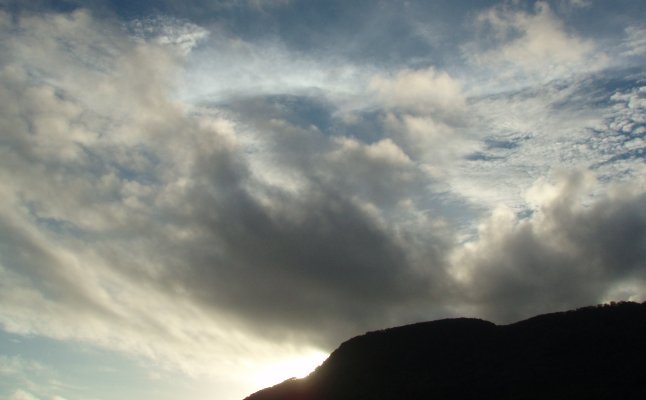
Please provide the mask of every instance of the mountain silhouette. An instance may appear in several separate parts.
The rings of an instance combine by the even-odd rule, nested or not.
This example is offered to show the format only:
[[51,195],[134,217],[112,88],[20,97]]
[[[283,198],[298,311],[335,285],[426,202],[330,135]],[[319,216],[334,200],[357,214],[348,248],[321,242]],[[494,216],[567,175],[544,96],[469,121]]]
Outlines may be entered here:
[[289,380],[251,395],[245,400],[325,400],[476,399],[486,398],[503,399],[569,399],[646,399],[646,304],[624,302],[543,315],[508,325],[497,325],[483,320],[462,318],[426,322],[367,333],[344,342],[325,362],[306,378]]

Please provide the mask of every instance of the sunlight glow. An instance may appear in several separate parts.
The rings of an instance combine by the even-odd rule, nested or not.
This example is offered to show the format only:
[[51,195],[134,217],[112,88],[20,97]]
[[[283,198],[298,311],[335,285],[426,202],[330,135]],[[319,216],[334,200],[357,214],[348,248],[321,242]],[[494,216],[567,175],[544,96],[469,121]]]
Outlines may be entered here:
[[254,384],[262,388],[272,386],[291,378],[303,378],[309,374],[327,358],[330,354],[320,351],[312,351],[302,355],[278,360],[260,368],[259,372],[254,376]]

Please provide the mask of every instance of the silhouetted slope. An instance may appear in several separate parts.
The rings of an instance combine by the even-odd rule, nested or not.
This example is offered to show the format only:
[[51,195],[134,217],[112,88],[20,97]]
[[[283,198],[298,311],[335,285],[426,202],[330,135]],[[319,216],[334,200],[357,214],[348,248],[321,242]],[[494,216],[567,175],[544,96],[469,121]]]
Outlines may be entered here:
[[411,325],[368,333],[345,342],[310,376],[300,380],[292,379],[252,395],[246,400],[302,400],[463,399],[489,398],[504,399],[646,399],[646,304],[622,303],[610,306],[590,307],[573,311],[542,315],[513,324],[500,326],[478,319],[449,319]]

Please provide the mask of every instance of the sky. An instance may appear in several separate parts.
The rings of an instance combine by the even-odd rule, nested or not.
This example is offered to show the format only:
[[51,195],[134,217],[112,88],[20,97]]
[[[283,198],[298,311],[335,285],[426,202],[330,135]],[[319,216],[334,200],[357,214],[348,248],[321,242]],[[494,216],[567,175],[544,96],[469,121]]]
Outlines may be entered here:
[[462,1],[221,0],[207,1],[0,0],[0,400],[207,400],[239,400],[261,388],[308,373],[345,339],[372,330],[421,321],[467,315],[505,324],[538,314],[611,301],[646,301],[646,3],[640,0]]

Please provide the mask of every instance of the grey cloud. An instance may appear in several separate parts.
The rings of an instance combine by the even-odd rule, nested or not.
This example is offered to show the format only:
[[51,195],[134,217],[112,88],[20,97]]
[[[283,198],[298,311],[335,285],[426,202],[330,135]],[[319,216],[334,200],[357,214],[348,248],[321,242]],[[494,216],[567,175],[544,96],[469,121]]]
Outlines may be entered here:
[[[549,187],[548,191],[559,190],[540,205],[531,217],[520,220],[508,211],[500,211],[481,230],[480,244],[475,249],[465,250],[455,268],[465,271],[461,297],[476,306],[479,314],[488,315],[495,320],[506,322],[549,310],[570,308],[601,301],[614,287],[633,282],[643,285],[646,250],[646,196],[639,192],[617,192],[586,207],[581,206],[579,198],[589,187],[582,186],[581,175],[574,174]],[[638,301],[644,293],[632,293]]]
[[[6,202],[0,216],[2,284],[0,319],[7,330],[86,340],[188,370],[211,368],[215,359],[221,374],[242,353],[272,347],[266,343],[315,343],[327,349],[360,331],[469,311],[499,320],[598,301],[627,283],[643,288],[645,201],[642,188],[593,200],[587,208],[580,206],[576,184],[558,186],[521,220],[516,210],[496,213],[490,221],[480,221],[476,210],[489,211],[495,203],[487,195],[518,205],[501,194],[505,179],[520,197],[530,182],[550,172],[545,163],[558,165],[561,154],[552,144],[564,138],[587,138],[587,126],[607,116],[607,108],[587,108],[578,114],[558,102],[573,88],[549,87],[468,100],[458,80],[427,66],[379,75],[378,100],[366,86],[374,70],[348,67],[364,80],[323,89],[292,90],[277,79],[304,76],[309,63],[289,64],[301,74],[277,73],[268,78],[270,89],[249,94],[250,85],[231,85],[232,93],[218,92],[219,98],[199,105],[185,104],[173,90],[173,75],[188,59],[159,43],[137,42],[110,24],[81,11],[71,15],[32,16],[18,22],[30,27],[12,38],[2,69],[0,112],[3,134],[0,144],[0,193]],[[627,109],[640,97],[626,91],[627,98],[617,97],[617,124],[624,126],[639,119]],[[235,42],[257,57],[258,43]],[[2,25],[7,36],[17,23],[8,17]],[[483,224],[478,236],[468,236],[477,223]],[[479,161],[494,154],[487,169]],[[480,122],[484,132],[471,133]]]
[[[192,174],[197,182],[187,194],[193,213],[182,217],[185,224],[195,227],[201,234],[195,243],[186,243],[178,261],[184,268],[169,269],[169,277],[162,280],[184,285],[187,293],[207,305],[228,313],[239,314],[256,329],[269,331],[289,331],[295,329],[312,333],[326,332],[323,340],[329,343],[339,340],[343,334],[373,326],[394,312],[425,298],[433,285],[429,278],[442,276],[440,259],[427,259],[429,271],[421,271],[411,264],[407,247],[394,230],[365,208],[368,201],[376,201],[374,210],[384,210],[388,223],[397,221],[389,219],[388,211],[396,212],[397,199],[406,199],[414,188],[405,186],[423,182],[411,166],[403,165],[399,172],[388,158],[370,158],[360,149],[361,144],[354,142],[357,147],[328,159],[318,152],[328,152],[335,146],[299,146],[296,159],[292,143],[283,143],[285,132],[280,130],[274,133],[281,144],[278,149],[284,169],[299,168],[306,181],[304,190],[295,194],[255,181],[247,165],[235,154],[220,151],[203,155]],[[308,141],[306,137],[320,133],[282,125],[283,129],[292,129],[291,134],[305,137],[287,139]],[[446,245],[437,232],[437,242]],[[380,179],[376,179],[372,173],[379,172]],[[402,179],[408,173],[412,179]]]
[[[194,307],[211,316],[210,328],[223,318],[244,325],[251,336],[269,332],[310,336],[329,347],[349,334],[418,315],[427,295],[442,279],[442,250],[449,241],[441,236],[450,230],[422,222],[417,225],[397,222],[400,216],[419,217],[415,203],[426,189],[427,178],[392,141],[379,141],[371,145],[342,135],[330,136],[293,118],[303,107],[330,119],[328,108],[296,98],[269,106],[271,98],[229,109],[240,122],[230,122],[213,114],[183,113],[169,100],[164,73],[172,70],[173,59],[158,45],[139,46],[117,31],[106,28],[100,43],[115,42],[96,65],[109,65],[113,68],[87,68],[87,60],[97,60],[92,36],[82,38],[77,46],[74,31],[86,32],[95,21],[84,11],[69,16],[27,17],[33,31],[15,39],[2,90],[3,97],[21,99],[18,108],[3,100],[2,116],[8,132],[2,151],[12,155],[3,159],[4,190],[19,208],[22,200],[31,207],[10,225],[5,225],[3,240],[10,250],[3,253],[2,265],[20,286],[5,293],[4,312],[17,328],[62,337],[82,338],[129,351],[142,351],[162,359],[188,345],[172,342],[182,335],[157,333],[150,345],[143,345],[164,323],[180,317],[173,308]],[[264,180],[263,168],[271,164],[278,178],[294,173],[303,181],[296,193]],[[25,71],[51,53],[57,56],[50,59],[51,79],[33,81]],[[38,307],[48,307],[56,322],[49,333],[43,328],[53,320],[37,318]],[[412,249],[407,239],[422,231],[426,249]],[[152,313],[153,303],[171,305],[164,315]],[[110,324],[120,324],[122,340],[107,330]],[[31,297],[19,307],[21,289]],[[97,91],[83,91],[89,81]],[[35,233],[31,238],[19,233],[27,230]]]
[[[309,90],[311,94],[291,95],[280,95],[256,96],[236,98],[228,98],[221,104],[211,105],[240,116],[240,121],[246,124],[252,123],[258,126],[265,124],[270,120],[275,119],[283,120],[297,128],[306,129],[313,127],[328,135],[338,134],[339,126],[333,115],[335,107],[329,100],[325,99],[325,92],[321,90]],[[206,107],[212,106],[207,103]]]

